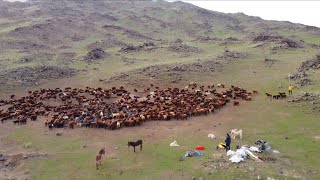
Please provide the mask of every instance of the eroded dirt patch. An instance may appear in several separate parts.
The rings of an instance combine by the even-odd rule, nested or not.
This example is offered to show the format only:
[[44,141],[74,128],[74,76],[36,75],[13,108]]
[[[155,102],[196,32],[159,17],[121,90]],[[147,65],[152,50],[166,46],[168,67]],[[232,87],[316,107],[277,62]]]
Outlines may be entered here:
[[[233,61],[243,59],[249,56],[248,52],[225,51],[224,53],[215,58],[204,59],[202,60],[198,59],[196,62],[188,64],[178,63],[172,64],[158,65],[154,65],[143,68],[138,69],[116,75],[111,77],[110,80],[114,81],[121,80],[130,81],[134,80],[138,76],[143,76],[147,78],[155,78],[168,77],[172,84],[182,80],[184,75],[188,74],[207,73],[217,72],[221,71],[224,65],[233,62]],[[129,60],[130,63],[135,61]]]
[[0,72],[0,84],[11,85],[33,85],[37,84],[39,80],[46,79],[50,80],[51,79],[65,78],[70,77],[75,75],[77,71],[74,69],[67,67],[45,66],[38,66],[36,67],[23,67],[7,70]]
[[146,42],[140,45],[135,46],[133,45],[128,45],[125,47],[121,48],[120,52],[126,52],[124,53],[139,51],[143,50],[145,51],[149,51],[157,48],[157,46],[152,42]]
[[310,70],[316,70],[320,69],[320,54],[319,54],[315,56],[315,58],[308,60],[304,62],[297,68],[296,72],[288,74],[288,78],[294,81],[295,81],[295,83],[299,84],[302,86],[306,85],[311,84],[311,80],[309,79],[307,74],[306,72]]
[[35,152],[37,153],[22,153],[10,155],[6,155],[0,154],[0,173],[1,179],[20,180],[28,179],[26,177],[28,176],[29,172],[29,171],[20,172],[22,171],[20,169],[18,174],[16,171],[17,169],[23,166],[26,161],[31,159],[44,158],[48,157],[48,154],[46,153],[41,153]]
[[292,39],[290,39],[286,37],[278,35],[262,34],[261,34],[257,36],[253,39],[253,42],[275,42],[280,44],[283,45],[276,48],[301,48],[303,47],[301,42],[298,42]]
[[204,51],[201,48],[187,45],[183,44],[172,44],[174,45],[170,45],[168,48],[168,49],[170,52],[183,53],[198,53]]
[[107,55],[108,57],[108,53],[107,53],[103,50],[101,48],[98,48],[90,50],[84,58],[85,61],[90,62],[94,62],[94,61],[102,59],[106,57]]

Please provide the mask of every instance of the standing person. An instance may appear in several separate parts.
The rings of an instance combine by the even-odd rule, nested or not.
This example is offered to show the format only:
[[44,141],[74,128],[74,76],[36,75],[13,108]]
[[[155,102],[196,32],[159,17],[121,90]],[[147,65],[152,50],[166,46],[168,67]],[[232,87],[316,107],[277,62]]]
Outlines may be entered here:
[[225,139],[226,147],[226,151],[230,150],[231,148],[230,149],[231,142],[231,138],[229,134],[230,133],[227,133],[226,140]]
[[292,92],[293,86],[290,84],[288,88],[289,95],[292,95]]

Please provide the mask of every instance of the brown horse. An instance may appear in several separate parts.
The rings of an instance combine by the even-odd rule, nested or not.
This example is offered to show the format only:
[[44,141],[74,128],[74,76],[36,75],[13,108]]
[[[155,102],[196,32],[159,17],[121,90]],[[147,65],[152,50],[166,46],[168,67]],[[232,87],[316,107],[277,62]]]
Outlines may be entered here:
[[102,155],[106,154],[105,149],[106,148],[102,148],[99,152],[97,156],[96,157],[96,168],[98,171],[99,167],[100,165],[101,167],[101,163]]
[[140,145],[140,150],[142,150],[143,141],[141,140],[137,140],[139,141],[133,142],[128,141],[128,149],[130,146],[134,147],[134,153],[135,151],[135,147]]
[[272,94],[266,93],[267,97],[271,99],[270,100],[272,99]]
[[72,130],[73,129],[76,123],[74,122],[76,121],[71,120],[73,121],[69,121],[69,126]]

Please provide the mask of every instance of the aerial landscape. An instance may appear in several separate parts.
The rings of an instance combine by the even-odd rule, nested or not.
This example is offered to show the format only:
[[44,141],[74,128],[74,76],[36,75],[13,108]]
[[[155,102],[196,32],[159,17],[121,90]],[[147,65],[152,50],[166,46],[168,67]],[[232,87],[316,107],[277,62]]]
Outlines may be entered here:
[[225,13],[208,10],[186,2],[157,0],[90,1],[86,0],[30,0],[23,2],[0,1],[0,179],[10,180],[129,179],[188,179],[192,180],[231,179],[320,179],[320,121],[320,28],[286,21],[267,20],[242,13]]

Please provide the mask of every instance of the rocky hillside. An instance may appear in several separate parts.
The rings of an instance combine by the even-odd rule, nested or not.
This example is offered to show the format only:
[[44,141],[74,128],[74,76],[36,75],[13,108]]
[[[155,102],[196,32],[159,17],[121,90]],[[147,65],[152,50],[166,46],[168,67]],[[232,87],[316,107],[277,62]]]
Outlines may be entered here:
[[[164,48],[168,54],[181,53],[198,53],[203,52],[202,48],[198,47],[198,43],[204,43],[219,44],[225,46],[229,44],[249,42],[260,48],[268,47],[274,50],[290,48],[319,48],[320,28],[287,22],[269,21],[239,13],[235,14],[227,14],[210,11],[182,2],[168,2],[160,0],[138,0],[106,1],[70,0],[66,1],[54,0],[30,0],[26,2],[9,2],[0,0],[0,76],[7,76],[9,72],[32,67],[50,69],[63,68],[63,72],[68,67],[80,70],[78,64],[88,64],[98,61],[112,59],[113,55],[124,55],[131,52],[150,51],[159,48]],[[75,74],[71,68],[72,73],[67,72],[63,74]]]

